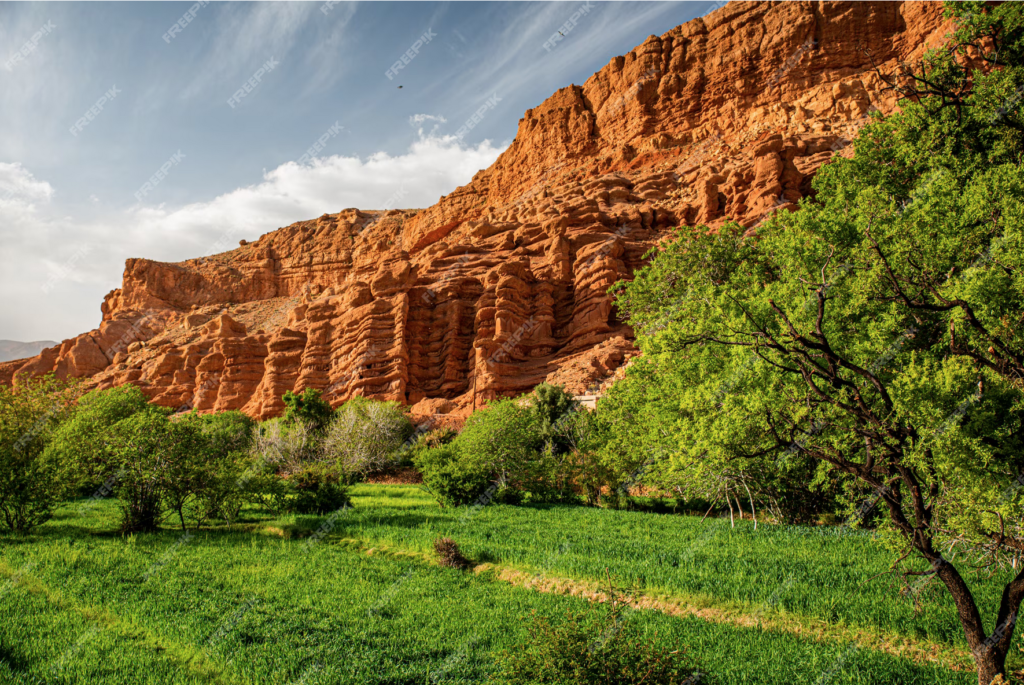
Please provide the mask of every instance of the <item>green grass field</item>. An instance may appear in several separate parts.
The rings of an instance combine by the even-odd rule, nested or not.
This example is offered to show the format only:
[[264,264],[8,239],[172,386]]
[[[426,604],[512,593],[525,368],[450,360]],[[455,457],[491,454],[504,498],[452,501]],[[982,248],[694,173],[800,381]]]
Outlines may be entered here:
[[[932,589],[921,592],[917,608],[883,581],[862,583],[892,560],[865,535],[833,535],[789,527],[737,525],[686,517],[563,507],[539,508],[497,506],[477,509],[441,510],[416,486],[361,486],[355,489],[354,508],[337,517],[334,529],[312,545],[308,535],[328,517],[273,518],[252,510],[240,524],[184,534],[170,529],[155,534],[124,537],[117,533],[117,504],[108,500],[81,516],[81,503],[68,503],[51,522],[24,536],[0,535],[0,683],[409,683],[468,683],[485,681],[497,652],[517,646],[529,635],[531,612],[556,618],[587,605],[586,599],[524,588],[499,580],[497,570],[511,568],[584,582],[598,581],[607,572],[653,595],[680,597],[766,620],[760,628],[639,610],[627,618],[673,648],[682,646],[717,683],[970,683],[974,674],[893,656],[843,637],[844,632],[896,633],[954,651],[963,641],[944,596]],[[472,559],[493,565],[477,573],[440,568],[424,554],[438,535],[451,535]],[[828,626],[838,638],[817,640],[795,634],[793,627]],[[975,582],[987,603],[995,600],[995,578]],[[790,628],[772,629],[772,620]]]

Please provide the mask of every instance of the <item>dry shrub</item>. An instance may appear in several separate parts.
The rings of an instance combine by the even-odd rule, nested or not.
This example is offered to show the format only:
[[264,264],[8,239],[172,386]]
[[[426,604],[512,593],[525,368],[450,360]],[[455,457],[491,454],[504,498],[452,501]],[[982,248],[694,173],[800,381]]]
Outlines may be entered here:
[[461,552],[456,542],[450,538],[439,538],[434,541],[434,549],[438,556],[442,566],[463,570],[470,566],[470,561]]

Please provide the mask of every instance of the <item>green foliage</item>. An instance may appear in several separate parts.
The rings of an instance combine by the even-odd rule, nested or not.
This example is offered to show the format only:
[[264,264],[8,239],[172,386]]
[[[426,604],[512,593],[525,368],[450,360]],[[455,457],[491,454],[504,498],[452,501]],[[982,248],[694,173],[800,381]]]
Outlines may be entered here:
[[588,504],[597,505],[605,488],[609,488],[613,493],[616,477],[615,471],[602,460],[600,450],[609,442],[610,434],[603,407],[593,410],[578,409],[562,416],[557,423],[558,440],[563,446],[563,450],[559,455],[549,451],[544,455],[552,462],[546,469],[548,479],[565,500],[575,501],[576,489],[582,490]]
[[199,428],[207,442],[205,450],[206,473],[204,486],[197,493],[208,518],[222,518],[228,520],[235,520],[243,506],[258,494],[260,481],[256,477],[261,470],[250,451],[255,422],[241,411],[228,411],[214,414],[192,414],[187,419],[198,422]]
[[537,431],[541,439],[555,453],[563,452],[567,447],[565,443],[561,424],[566,418],[579,410],[579,405],[572,394],[568,393],[562,386],[557,386],[546,383],[542,383],[533,390],[532,406],[536,415]]
[[0,513],[6,528],[23,531],[47,521],[55,504],[74,490],[78,473],[72,462],[59,458],[45,449],[55,429],[70,412],[72,404],[79,391],[76,383],[60,381],[50,374],[38,379],[20,380],[16,389],[0,385]]
[[630,620],[632,611],[627,599],[613,590],[607,605],[583,611],[569,611],[563,621],[555,622],[545,617],[534,614],[528,640],[514,649],[504,651],[498,658],[499,672],[491,682],[495,685],[601,685],[608,683],[627,685],[690,685],[697,682],[711,682],[688,662],[683,651],[677,647],[671,650],[659,644],[655,636],[646,636],[638,623]]
[[327,427],[333,416],[333,411],[327,401],[322,398],[320,391],[308,387],[300,394],[296,394],[291,391],[286,391],[282,398],[286,406],[284,418],[285,423],[293,425],[299,423],[310,426],[314,431],[322,431]]
[[278,508],[283,511],[304,514],[325,514],[351,505],[347,487],[341,481],[336,471],[325,465],[311,465],[291,475],[285,482],[284,496],[285,500]]
[[[121,532],[139,532],[156,530],[163,517],[164,458],[177,447],[170,435],[173,428],[165,412],[152,408],[134,414],[118,422],[112,432],[112,438],[106,451],[107,465],[116,474],[115,494],[119,501],[122,515]],[[170,458],[176,462],[186,461],[187,455],[174,454]]]
[[416,439],[409,444],[400,457],[403,463],[414,464],[425,451],[449,444],[457,438],[459,432],[447,427],[425,431],[421,428],[416,430]]
[[528,402],[518,399],[502,399],[490,403],[470,416],[455,443],[461,459],[469,469],[480,472],[490,472],[501,486],[512,485],[529,482],[534,476],[535,462],[543,443],[538,430],[537,416]]
[[171,421],[165,410],[151,407],[119,421],[108,432],[108,443],[102,456],[106,470],[113,474],[114,492],[120,502],[122,513],[122,529],[126,532],[154,531],[169,515],[175,516],[181,529],[197,528],[212,517],[235,518],[242,505],[253,496],[245,475],[252,465],[249,447],[252,421],[238,411],[205,416],[194,412]]
[[[950,549],[1008,559],[1024,548],[1024,495],[1016,480],[1024,468],[1024,407],[1020,394],[1024,368],[1024,146],[1022,127],[1024,63],[1020,62],[1024,12],[1017,2],[950,8],[965,21],[956,31],[960,44],[996,38],[989,54],[1004,66],[987,74],[967,63],[962,45],[928,54],[923,64],[929,80],[905,74],[897,80],[920,101],[903,101],[901,113],[866,125],[855,144],[855,156],[827,164],[815,178],[816,199],[802,201],[799,212],[775,214],[752,235],[741,226],[727,225],[716,232],[681,231],[631,283],[618,286],[620,309],[636,330],[645,355],[613,392],[617,427],[625,430],[614,448],[624,466],[654,470],[660,478],[733,498],[749,489],[765,498],[760,482],[815,471],[815,481],[845,494],[851,510],[863,499],[881,499],[891,542],[930,561],[943,582],[957,598],[964,626],[986,682],[1000,673],[1010,636],[1004,631],[988,640],[958,568],[942,556]],[[1024,585],[1024,576],[1009,584],[999,615],[1014,611]]]
[[70,415],[55,428],[46,446],[48,458],[80,469],[83,484],[89,493],[95,492],[102,482],[111,475],[105,468],[102,456],[112,438],[111,428],[120,421],[149,408],[148,400],[139,388],[132,385],[126,385],[115,388],[90,392],[80,398]]
[[453,442],[419,451],[414,458],[414,464],[421,473],[426,486],[442,506],[461,506],[481,501],[491,484],[491,472],[474,461],[462,459],[457,447]]

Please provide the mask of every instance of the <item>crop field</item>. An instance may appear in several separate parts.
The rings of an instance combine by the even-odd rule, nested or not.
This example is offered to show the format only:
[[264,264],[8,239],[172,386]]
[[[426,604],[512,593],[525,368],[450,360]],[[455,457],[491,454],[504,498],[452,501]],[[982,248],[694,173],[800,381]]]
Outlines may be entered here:
[[[685,651],[711,683],[975,683],[949,602],[930,585],[903,597],[895,584],[863,583],[891,563],[891,555],[863,534],[821,534],[817,530],[741,523],[731,530],[727,521],[570,507],[539,508],[498,506],[442,510],[417,486],[361,485],[354,490],[354,507],[331,516],[278,518],[256,510],[247,511],[239,523],[184,533],[169,528],[151,535],[119,535],[116,502],[67,503],[50,522],[28,534],[0,536],[0,683],[303,683],[486,683],[499,652],[516,648],[530,635],[532,615],[558,619],[594,604],[571,589],[597,586],[608,575],[649,599],[693,611],[635,610],[626,616],[662,644]],[[453,537],[478,567],[468,572],[439,567],[427,551],[440,534]],[[995,578],[973,581],[987,603],[995,602]]]

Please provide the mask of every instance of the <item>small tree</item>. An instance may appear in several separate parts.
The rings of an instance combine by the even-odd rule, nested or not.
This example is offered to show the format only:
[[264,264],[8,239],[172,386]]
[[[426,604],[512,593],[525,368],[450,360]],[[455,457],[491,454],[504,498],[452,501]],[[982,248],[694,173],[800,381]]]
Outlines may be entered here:
[[536,414],[531,406],[518,399],[503,399],[491,403],[468,418],[462,432],[454,443],[462,459],[470,470],[491,472],[501,488],[519,484],[520,486],[534,477],[534,463],[542,446]]
[[553,453],[557,454],[566,450],[568,446],[565,442],[565,434],[562,428],[562,423],[581,409],[578,401],[562,387],[546,383],[542,383],[534,388],[532,399],[532,405],[537,418],[537,430],[540,437]]
[[176,514],[182,531],[187,530],[187,520],[197,528],[211,513],[208,504],[208,496],[217,484],[217,473],[222,465],[222,455],[215,454],[211,448],[210,436],[203,431],[202,420],[194,414],[179,420],[165,422],[160,449],[155,455],[161,502],[166,509]]
[[597,506],[603,488],[612,484],[615,472],[601,460],[600,449],[607,443],[607,426],[598,410],[579,410],[563,416],[557,423],[559,439],[565,447],[561,470],[570,485],[581,487],[590,506]]
[[170,425],[166,412],[153,407],[125,418],[116,424],[106,451],[108,467],[119,475],[114,491],[122,509],[122,532],[144,532],[156,530],[163,517],[162,501],[165,469],[167,461],[165,451],[170,443]]
[[49,520],[54,506],[75,488],[78,472],[75,463],[45,452],[45,446],[54,429],[70,413],[72,404],[78,392],[77,384],[58,380],[50,374],[39,379],[20,381],[16,389],[0,385],[0,511],[7,529],[23,531]]
[[311,428],[315,431],[323,431],[331,421],[333,413],[329,403],[323,399],[320,391],[308,387],[300,394],[296,394],[290,391],[286,391],[282,398],[286,406],[284,418],[285,423],[292,425],[303,424]]
[[206,459],[211,468],[205,489],[201,494],[207,517],[220,516],[228,520],[236,519],[243,505],[252,499],[252,485],[256,484],[255,476],[260,467],[253,458],[250,450],[254,425],[254,421],[240,411],[229,411],[213,414],[197,415],[200,429],[208,440]]
[[351,481],[395,465],[399,451],[413,433],[412,423],[396,403],[378,401],[357,397],[338,408],[332,421],[325,432],[323,443],[325,455],[335,461],[338,471]]

